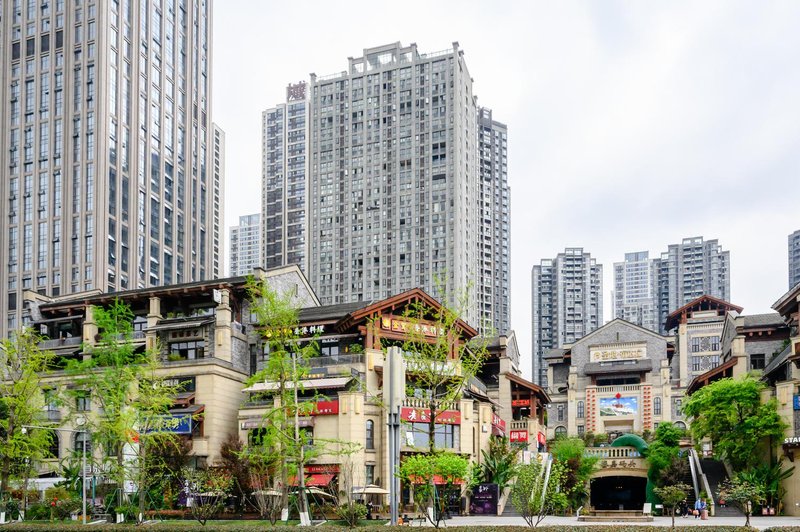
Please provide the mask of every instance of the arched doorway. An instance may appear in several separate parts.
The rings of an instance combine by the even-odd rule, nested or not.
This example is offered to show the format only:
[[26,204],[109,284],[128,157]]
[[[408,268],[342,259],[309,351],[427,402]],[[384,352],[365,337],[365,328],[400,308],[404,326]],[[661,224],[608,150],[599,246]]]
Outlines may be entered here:
[[646,500],[646,489],[647,481],[646,477],[626,476],[606,476],[592,479],[590,483],[591,505],[595,510],[636,510],[641,511]]

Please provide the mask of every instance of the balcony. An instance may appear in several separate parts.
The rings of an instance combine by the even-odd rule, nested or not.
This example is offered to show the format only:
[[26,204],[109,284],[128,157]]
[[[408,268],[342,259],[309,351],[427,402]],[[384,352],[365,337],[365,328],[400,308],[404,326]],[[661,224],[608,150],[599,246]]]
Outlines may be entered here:
[[73,336],[73,337],[50,339],[44,340],[39,343],[39,348],[44,350],[57,349],[65,347],[69,347],[80,346],[82,343],[82,338],[79,336]]

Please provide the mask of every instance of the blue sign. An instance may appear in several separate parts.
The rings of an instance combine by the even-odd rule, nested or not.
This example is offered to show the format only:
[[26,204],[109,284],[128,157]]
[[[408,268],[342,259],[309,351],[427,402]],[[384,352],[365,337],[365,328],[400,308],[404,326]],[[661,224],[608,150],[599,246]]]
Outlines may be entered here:
[[160,416],[159,420],[153,424],[151,428],[144,432],[165,432],[177,434],[191,434],[192,430],[192,416],[189,414],[172,414],[174,415]]
[[793,406],[794,410],[800,410],[800,395],[795,394],[793,397]]

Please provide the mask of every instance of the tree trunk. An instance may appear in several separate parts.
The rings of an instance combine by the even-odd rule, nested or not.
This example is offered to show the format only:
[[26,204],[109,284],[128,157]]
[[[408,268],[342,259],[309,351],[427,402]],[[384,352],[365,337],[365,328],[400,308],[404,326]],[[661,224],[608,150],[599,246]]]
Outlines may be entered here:
[[144,440],[140,437],[140,454],[139,463],[140,470],[138,491],[139,499],[138,503],[139,509],[137,521],[140,525],[144,521],[145,505],[145,499],[146,461],[146,448]]

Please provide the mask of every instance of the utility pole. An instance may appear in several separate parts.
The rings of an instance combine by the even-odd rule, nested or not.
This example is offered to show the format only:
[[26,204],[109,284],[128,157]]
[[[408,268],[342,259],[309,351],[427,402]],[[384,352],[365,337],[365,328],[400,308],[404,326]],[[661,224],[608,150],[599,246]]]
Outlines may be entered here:
[[387,416],[389,459],[389,474],[391,525],[398,525],[400,487],[397,472],[399,467],[400,449],[400,410],[405,394],[405,373],[403,351],[397,346],[388,348],[386,355],[386,366],[388,370],[389,398]]

